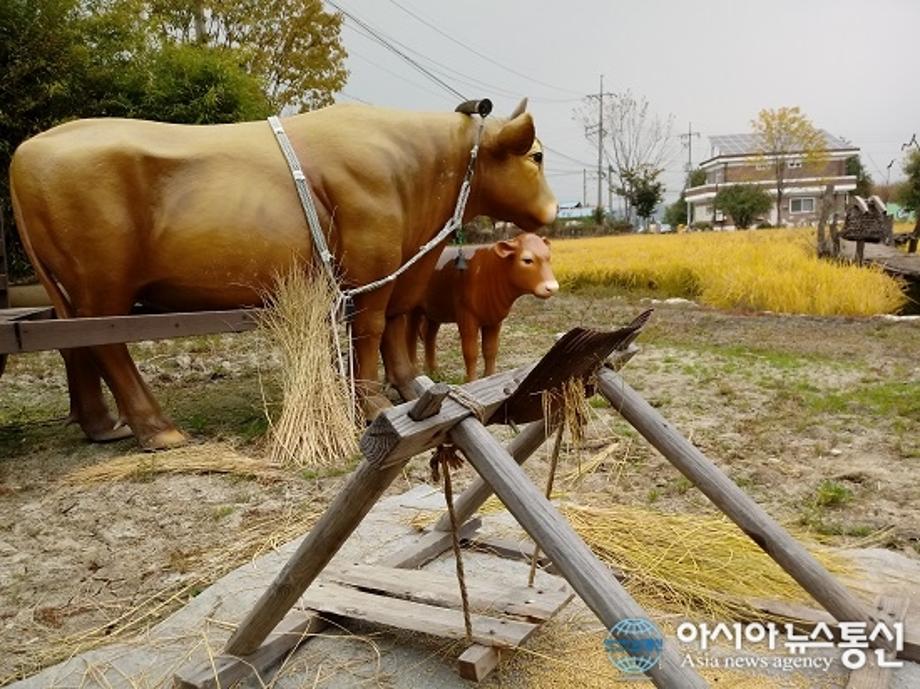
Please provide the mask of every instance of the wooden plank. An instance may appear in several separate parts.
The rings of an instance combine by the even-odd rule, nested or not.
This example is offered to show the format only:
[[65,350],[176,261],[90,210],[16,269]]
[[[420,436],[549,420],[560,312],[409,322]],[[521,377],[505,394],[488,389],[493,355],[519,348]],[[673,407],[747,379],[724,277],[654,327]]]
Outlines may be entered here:
[[[414,569],[420,567],[436,558],[446,551],[451,548],[451,537],[449,532],[428,531],[419,535],[414,542],[378,561],[378,565],[408,569]],[[461,542],[472,537],[482,524],[481,519],[475,518],[467,521],[461,526],[459,535]]]
[[[317,581],[304,595],[300,601],[303,606],[323,613],[452,639],[465,639],[466,635],[462,611],[372,594],[336,584]],[[538,628],[537,624],[509,619],[500,619],[478,614],[471,614],[473,638],[479,644],[512,648],[521,644]]]
[[[862,668],[851,672],[847,685],[847,689],[887,689],[894,674],[891,667],[879,667],[877,654],[880,650],[868,654],[866,665]],[[874,616],[886,623],[903,622],[909,603],[907,599],[888,596],[881,596],[877,599],[873,612]],[[894,660],[894,653],[888,651],[884,654],[886,662]]]
[[[381,467],[405,461],[427,449],[447,441],[447,431],[461,420],[473,414],[471,410],[449,397],[444,401],[439,413],[416,423],[408,415],[415,402],[408,402],[382,411],[367,429],[361,438],[360,447],[367,461]],[[465,394],[477,400],[487,418],[508,399],[535,364],[531,364],[511,371],[493,375],[462,386]],[[424,388],[430,387],[434,383],[421,376]]]
[[9,349],[9,339],[4,337],[1,352],[14,353],[152,340],[230,332],[243,332],[256,328],[256,311],[252,309],[237,309],[224,311],[212,311],[46,320],[22,320],[15,323],[17,345],[15,349]]
[[213,665],[209,662],[182,670],[174,676],[174,689],[218,689],[229,687],[254,674],[259,678],[266,679],[264,673],[296,649],[299,644],[326,626],[326,622],[313,612],[292,611],[256,652],[247,656],[237,657],[222,655],[215,657]]
[[253,653],[325,567],[397,476],[401,474],[404,464],[394,464],[381,470],[364,459],[347,480],[345,485],[301,543],[297,549],[234,632],[227,644],[224,654],[240,656]]
[[[818,623],[823,623],[834,630],[837,626],[837,620],[828,612],[799,603],[768,599],[753,599],[746,601],[754,607],[771,616],[787,618],[793,622],[797,628],[807,631],[813,630]],[[920,663],[920,624],[911,624],[910,618],[904,629],[904,649],[898,653],[898,658]]]
[[458,659],[458,672],[463,679],[479,682],[486,678],[498,665],[501,658],[502,650],[493,647],[473,644],[464,651]]
[[[487,429],[473,419],[466,419],[453,428],[450,434],[451,439],[464,453],[468,460],[484,480],[492,486],[496,494],[529,535],[551,559],[567,581],[608,630],[624,618],[649,618],[643,610],[623,588],[606,566],[597,559],[568,523],[529,479],[524,471],[507,453]],[[692,667],[682,667],[682,660],[671,642],[665,641],[659,664],[649,670],[648,675],[656,686],[662,689],[697,689],[708,686]]]
[[[872,619],[861,602],[832,576],[814,557],[710,460],[686,439],[616,373],[608,369],[602,369],[598,374],[598,389],[617,411],[667,459],[676,467],[811,595],[837,619],[870,624]],[[879,646],[890,647],[890,641],[879,639]]]
[[424,390],[408,412],[410,419],[417,422],[430,417],[440,412],[443,401],[450,392],[450,387],[444,383],[437,383]]
[[[410,570],[370,565],[355,564],[323,573],[323,579],[416,602],[442,607],[459,608],[462,604],[457,580],[455,576],[420,570]],[[466,581],[470,608],[476,612],[524,617],[531,621],[546,621],[570,600],[574,593],[566,586],[556,589],[544,587],[510,586],[481,579]]]
[[[529,562],[533,553],[534,544],[530,539],[524,540],[484,535],[478,535],[470,540],[469,547],[476,550],[508,559]],[[542,552],[538,558],[538,565],[543,566],[551,564],[551,560]]]

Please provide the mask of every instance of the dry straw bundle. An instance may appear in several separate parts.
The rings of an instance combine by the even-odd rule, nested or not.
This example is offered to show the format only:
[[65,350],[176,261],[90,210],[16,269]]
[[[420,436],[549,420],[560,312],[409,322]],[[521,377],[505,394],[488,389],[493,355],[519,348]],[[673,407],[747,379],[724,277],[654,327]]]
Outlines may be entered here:
[[311,275],[295,269],[277,278],[274,292],[268,299],[260,324],[271,343],[278,347],[281,355],[280,382],[282,397],[280,414],[274,419],[269,412],[270,436],[270,457],[275,463],[302,468],[321,469],[339,466],[357,452],[357,437],[353,407],[349,395],[347,381],[343,380],[336,365],[338,345],[330,319],[336,297],[335,285],[323,271],[316,271]]

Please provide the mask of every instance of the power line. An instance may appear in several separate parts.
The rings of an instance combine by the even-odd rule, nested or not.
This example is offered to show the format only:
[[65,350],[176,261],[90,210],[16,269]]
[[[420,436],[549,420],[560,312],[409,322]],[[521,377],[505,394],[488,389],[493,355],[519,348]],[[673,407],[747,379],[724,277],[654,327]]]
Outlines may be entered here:
[[508,72],[543,86],[556,90],[570,93],[578,95],[580,97],[570,100],[581,100],[581,95],[579,92],[566,88],[553,85],[533,78],[524,73],[517,71],[493,59],[487,55],[473,48],[462,41],[456,38],[395,0],[390,0],[391,3],[423,24],[427,26],[457,45],[487,61],[488,62]]
[[443,93],[434,91],[427,87],[403,76],[392,70],[391,70],[368,57],[352,49],[349,49],[349,56],[354,56],[359,58],[374,67],[404,82],[428,93],[438,98],[442,98],[446,100],[448,98]]
[[378,32],[360,19],[343,8],[333,0],[324,0],[330,5],[367,32],[379,43],[408,63],[410,66],[424,74],[435,83],[462,100],[467,100],[464,95],[442,80],[416,61],[397,48],[388,40]]

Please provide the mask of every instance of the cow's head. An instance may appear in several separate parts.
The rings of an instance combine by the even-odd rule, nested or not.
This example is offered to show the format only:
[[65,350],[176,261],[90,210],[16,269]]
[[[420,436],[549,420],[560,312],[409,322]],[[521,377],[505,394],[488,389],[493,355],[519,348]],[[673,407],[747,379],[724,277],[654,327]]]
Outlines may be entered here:
[[525,232],[510,240],[498,241],[492,249],[502,260],[508,262],[508,277],[515,290],[523,294],[529,293],[543,299],[548,298],[558,291],[559,285],[552,271],[549,241],[537,234]]
[[554,221],[557,210],[557,202],[545,179],[543,169],[543,147],[535,135],[533,117],[525,111],[526,99],[519,104],[508,120],[496,119],[487,120],[480,151],[480,160],[475,179],[481,213],[497,219],[510,221],[526,231],[536,229]]

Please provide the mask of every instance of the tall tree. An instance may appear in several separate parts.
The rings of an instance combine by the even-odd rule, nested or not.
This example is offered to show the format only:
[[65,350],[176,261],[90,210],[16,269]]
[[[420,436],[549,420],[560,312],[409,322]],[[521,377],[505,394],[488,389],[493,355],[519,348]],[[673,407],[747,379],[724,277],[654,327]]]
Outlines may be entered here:
[[[605,99],[604,116],[605,151],[615,179],[614,187],[619,195],[624,197],[630,205],[636,205],[630,200],[635,196],[630,189],[632,180],[646,176],[649,170],[663,168],[669,152],[669,141],[673,127],[673,116],[663,118],[652,112],[648,100],[628,91],[614,94]],[[596,112],[594,102],[586,102],[576,109],[576,117],[588,126],[595,122]]]
[[[914,211],[920,219],[920,150],[914,149],[908,154],[903,169],[908,178],[902,184],[899,189],[897,201],[903,205],[906,209]],[[920,220],[918,220],[918,225],[920,225]]]
[[753,130],[757,140],[757,157],[772,167],[776,184],[776,199],[777,225],[781,224],[781,213],[788,161],[797,156],[805,165],[814,165],[822,161],[826,155],[826,141],[822,132],[816,128],[798,107],[781,107],[777,109],[762,109],[752,124]]
[[163,40],[230,48],[240,52],[246,70],[260,79],[266,94],[275,109],[293,108],[303,111],[331,104],[334,93],[344,87],[348,74],[343,62],[347,55],[341,39],[342,15],[324,10],[321,0],[149,0],[151,17]]
[[658,179],[663,170],[649,165],[643,165],[632,171],[625,173],[625,186],[616,191],[626,198],[635,209],[638,217],[644,220],[646,224],[663,198],[664,184]]
[[857,177],[855,194],[865,198],[871,196],[874,192],[873,180],[863,164],[859,155],[847,158],[846,163],[846,174]]

